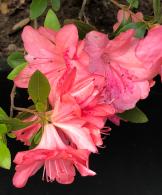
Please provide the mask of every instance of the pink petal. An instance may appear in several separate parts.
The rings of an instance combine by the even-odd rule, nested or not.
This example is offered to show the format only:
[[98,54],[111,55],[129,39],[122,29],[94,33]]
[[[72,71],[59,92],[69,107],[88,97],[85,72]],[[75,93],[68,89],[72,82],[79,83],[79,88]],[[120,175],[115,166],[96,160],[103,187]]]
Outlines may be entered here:
[[23,31],[22,36],[22,38],[24,42],[24,46],[27,52],[31,54],[33,56],[37,58],[42,58],[42,56],[45,56],[49,58],[53,58],[54,56],[53,51],[54,53],[55,47],[55,45],[49,41],[46,37],[42,36],[38,31],[29,26],[26,26]]
[[18,188],[21,188],[25,186],[28,180],[28,178],[32,176],[42,167],[43,163],[41,162],[33,162],[32,164],[26,165],[17,165],[16,168],[16,172],[13,178],[13,185]]
[[72,24],[68,24],[70,25],[66,25],[61,29],[60,29],[56,36],[56,44],[59,49],[64,53],[64,52],[68,51],[68,55],[71,59],[73,57],[75,52],[76,52],[76,47],[78,43],[78,32],[76,26]]

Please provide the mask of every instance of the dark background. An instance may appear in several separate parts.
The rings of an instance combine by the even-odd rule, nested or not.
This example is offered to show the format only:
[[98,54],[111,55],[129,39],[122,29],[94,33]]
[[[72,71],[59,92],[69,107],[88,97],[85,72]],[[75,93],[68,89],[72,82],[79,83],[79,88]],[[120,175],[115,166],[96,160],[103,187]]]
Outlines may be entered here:
[[[0,169],[0,195],[27,195],[31,194],[48,195],[65,195],[63,194],[78,195],[91,194],[96,195],[100,194],[115,195],[162,195],[162,122],[162,87],[160,78],[157,78],[157,84],[153,88],[148,99],[140,102],[138,106],[147,114],[149,121],[147,124],[140,124],[122,123],[120,127],[116,127],[111,124],[112,129],[111,134],[105,141],[106,149],[100,149],[100,154],[92,155],[90,161],[90,168],[98,173],[93,177],[80,177],[78,173],[73,184],[69,185],[60,185],[55,182],[51,183],[42,182],[42,169],[34,176],[30,178],[26,186],[22,189],[17,189],[12,186],[12,177],[14,173],[14,163],[10,171]],[[19,5],[17,0],[8,0],[10,11],[7,15],[2,15],[0,12],[0,106],[8,112],[9,101],[9,93],[13,83],[6,79],[7,72],[5,62],[1,59],[7,56],[10,51],[23,48],[20,36],[21,31],[12,34],[10,33],[12,28],[15,23],[28,16],[28,9],[30,0],[26,0],[24,5]],[[90,23],[94,25],[100,30],[106,32],[110,32],[115,21],[117,8],[109,4],[105,4],[106,0],[89,0],[85,10],[86,15]],[[81,6],[82,0],[62,0],[62,6],[60,12],[58,13],[59,17],[62,21],[66,18],[77,18]],[[9,139],[9,147],[11,150],[13,160],[18,151],[26,150],[22,143]],[[140,9],[146,14],[152,15],[152,0],[141,0],[140,3],[141,4]],[[24,102],[26,96],[19,89],[16,102],[21,106]]]
[[[116,127],[111,124],[112,129],[111,134],[105,141],[106,149],[100,149],[100,154],[92,155],[90,161],[90,165],[91,169],[97,172],[97,175],[93,177],[82,177],[78,174],[73,184],[69,185],[60,185],[55,182],[51,183],[46,183],[41,180],[43,170],[41,170],[34,176],[30,178],[26,186],[22,189],[17,189],[12,186],[12,177],[14,173],[14,163],[10,171],[0,169],[0,195],[26,195],[30,194],[49,195],[54,194],[59,195],[63,195],[67,193],[71,195],[90,194],[96,195],[100,194],[119,195],[117,194],[132,195],[162,195],[162,130],[161,126],[162,118],[162,86],[159,78],[157,78],[157,84],[153,88],[148,99],[140,102],[138,106],[147,114],[149,121],[147,124],[140,124],[122,123],[120,127]],[[9,93],[13,83],[5,79],[8,72],[3,69],[0,72],[0,106],[4,108],[8,113],[9,97]],[[9,142],[9,147],[11,150],[12,160],[17,152],[26,149],[21,142],[16,142],[10,139]],[[25,96],[20,89],[17,96],[16,102],[21,106],[25,100]],[[20,94],[23,97],[20,99]]]

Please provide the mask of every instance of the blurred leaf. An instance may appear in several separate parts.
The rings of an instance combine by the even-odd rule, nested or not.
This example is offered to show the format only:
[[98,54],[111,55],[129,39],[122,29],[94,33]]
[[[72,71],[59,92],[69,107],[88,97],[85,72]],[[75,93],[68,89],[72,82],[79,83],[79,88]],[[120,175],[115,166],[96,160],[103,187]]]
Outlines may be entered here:
[[19,52],[14,52],[12,53],[11,53],[7,59],[7,63],[11,66],[9,67],[15,68],[21,64],[26,63],[25,58],[24,60],[24,55]]
[[124,120],[134,123],[144,123],[148,122],[148,118],[147,117],[139,108],[135,107],[136,108],[126,111],[123,113],[118,114],[118,116]]
[[0,140],[0,167],[4,168],[5,169],[10,169],[11,165],[11,155],[9,150],[5,144]]
[[24,69],[27,64],[26,62],[25,62],[21,64],[16,67],[8,74],[7,79],[12,80],[14,80],[17,75]]
[[116,37],[118,35],[122,32],[124,32],[130,29],[135,29],[136,31],[135,37],[140,38],[144,37],[145,33],[147,29],[147,27],[145,23],[141,22],[136,22],[138,23],[129,23],[125,25],[120,28],[118,28],[114,33]]
[[159,22],[159,21],[161,17],[161,4],[160,0],[153,0],[153,4],[154,16],[156,21]]
[[8,11],[10,11],[8,7],[8,3],[6,2],[1,2],[0,5],[0,12],[5,15],[8,13],[10,12]]
[[127,1],[130,5],[131,8],[138,8],[139,4],[139,0],[127,0]]
[[56,31],[60,29],[61,26],[57,17],[55,13],[50,9],[49,10],[46,16],[44,23],[44,27],[51,29],[56,30]]
[[55,10],[53,11],[58,11],[60,8],[60,4],[61,4],[60,0],[51,0],[52,8]]
[[30,6],[30,17],[31,19],[35,19],[41,15],[42,15],[45,10],[47,7],[48,1],[46,0],[32,0],[32,2]]
[[[49,95],[50,91],[50,85],[47,78],[39,71],[36,71],[32,76],[29,82],[29,84],[28,91],[30,96],[35,104],[35,105],[39,106],[37,105],[40,104],[38,105],[43,104],[45,105],[41,107],[43,108],[46,108],[47,104],[47,99]],[[42,110],[38,110],[41,111],[45,111],[44,109]]]
[[95,30],[97,29],[93,26],[89,24],[87,24],[79,20],[73,19],[66,19],[64,22],[64,24],[75,24],[78,30],[79,35],[80,39],[83,39],[86,35],[87,33],[93,30]]
[[8,119],[0,119],[0,124],[4,124],[9,125],[10,129],[7,130],[9,131],[13,131],[25,128],[33,124],[35,121],[29,122],[22,122],[20,119],[16,118],[12,118],[8,117]]
[[8,137],[14,139],[12,138],[16,138],[16,135],[12,133],[7,133],[7,135]]

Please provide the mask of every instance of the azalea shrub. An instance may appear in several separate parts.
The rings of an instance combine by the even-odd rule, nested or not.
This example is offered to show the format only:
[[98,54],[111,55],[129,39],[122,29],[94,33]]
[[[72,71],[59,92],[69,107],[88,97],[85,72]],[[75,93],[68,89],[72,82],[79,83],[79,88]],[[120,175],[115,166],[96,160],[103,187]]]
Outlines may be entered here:
[[[67,19],[61,25],[57,17],[57,12],[60,8],[61,4],[59,0],[51,0],[51,6],[47,13],[43,26],[38,27],[38,25],[24,27],[21,37],[24,45],[24,53],[17,52],[11,53],[7,60],[8,63],[12,69],[7,78],[13,81],[13,88],[11,92],[11,102],[10,113],[9,117],[1,107],[0,112],[0,166],[6,169],[10,169],[11,163],[11,158],[9,150],[7,146],[7,137],[14,138],[22,142],[29,147],[29,150],[18,152],[13,161],[16,165],[13,181],[14,186],[20,188],[25,186],[29,178],[34,175],[37,171],[43,167],[43,174],[42,178],[48,182],[55,181],[62,184],[71,184],[74,180],[77,170],[81,176],[94,176],[96,173],[89,168],[89,157],[91,154],[98,153],[103,144],[102,135],[109,135],[111,129],[109,126],[110,122],[120,126],[120,121],[139,123],[144,123],[148,121],[147,117],[136,105],[139,101],[147,98],[150,92],[151,88],[155,83],[154,79],[157,75],[161,75],[162,55],[162,27],[160,24],[162,21],[160,0],[153,0],[153,5],[154,15],[149,17],[138,11],[139,0],[128,0],[123,4],[116,0],[110,0],[111,3],[118,7],[117,21],[112,28],[113,30],[109,35],[98,31],[95,27],[81,20],[73,19]],[[30,7],[30,17],[34,20],[34,24],[37,24],[37,18],[47,11],[48,4],[47,0],[39,1],[33,0]],[[28,101],[32,102],[32,106],[25,108],[14,106],[14,100],[17,88],[27,89],[29,96]]]

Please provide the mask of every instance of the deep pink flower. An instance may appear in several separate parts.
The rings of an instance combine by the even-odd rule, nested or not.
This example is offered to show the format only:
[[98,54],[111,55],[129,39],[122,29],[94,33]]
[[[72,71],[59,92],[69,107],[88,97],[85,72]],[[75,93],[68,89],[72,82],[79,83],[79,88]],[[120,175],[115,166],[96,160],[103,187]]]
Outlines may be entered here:
[[[113,106],[111,105],[105,104],[101,95],[103,90],[102,88],[100,92],[96,87],[95,84],[95,77],[91,76],[92,77],[85,77],[84,79],[75,82],[76,74],[77,69],[73,68],[74,69],[69,69],[62,77],[59,81],[57,87],[52,87],[51,94],[49,99],[51,104],[55,109],[56,105],[56,101],[55,100],[59,97],[65,95],[63,94],[68,94],[68,98],[71,97],[71,99],[75,99],[76,103],[77,103],[79,108],[80,108],[80,114],[79,116],[82,121],[84,121],[84,127],[88,128],[90,134],[95,144],[95,145],[100,146],[102,145],[101,133],[101,129],[104,128],[105,123],[108,117],[109,117],[115,114],[115,110]],[[71,104],[75,105],[75,102]],[[63,113],[67,114],[66,112]]]
[[67,136],[67,140],[71,141],[69,142],[76,145],[78,149],[86,149],[92,152],[97,152],[97,147],[96,149],[95,144],[92,139],[88,128],[85,127],[85,125],[86,121],[81,118],[81,110],[80,108],[74,99],[74,98],[66,94],[56,101],[55,104],[54,108],[51,112],[51,118],[52,124],[59,130],[57,131],[61,131]]
[[[61,139],[55,127],[51,124],[45,124],[43,135],[39,144],[37,147],[31,150],[23,152],[19,152],[16,156],[14,160],[16,164],[16,172],[13,179],[13,183],[16,187],[20,188],[25,186],[27,182],[29,177],[33,176],[42,166],[44,166],[43,179],[46,178],[46,180],[51,182],[55,180],[62,184],[69,184],[73,182],[75,174],[75,166],[82,176],[86,176],[90,175],[91,176],[95,175],[95,172],[91,171],[88,167],[88,162],[89,152],[86,150],[76,150],[71,147],[66,145]],[[46,173],[46,177],[44,176]]]

